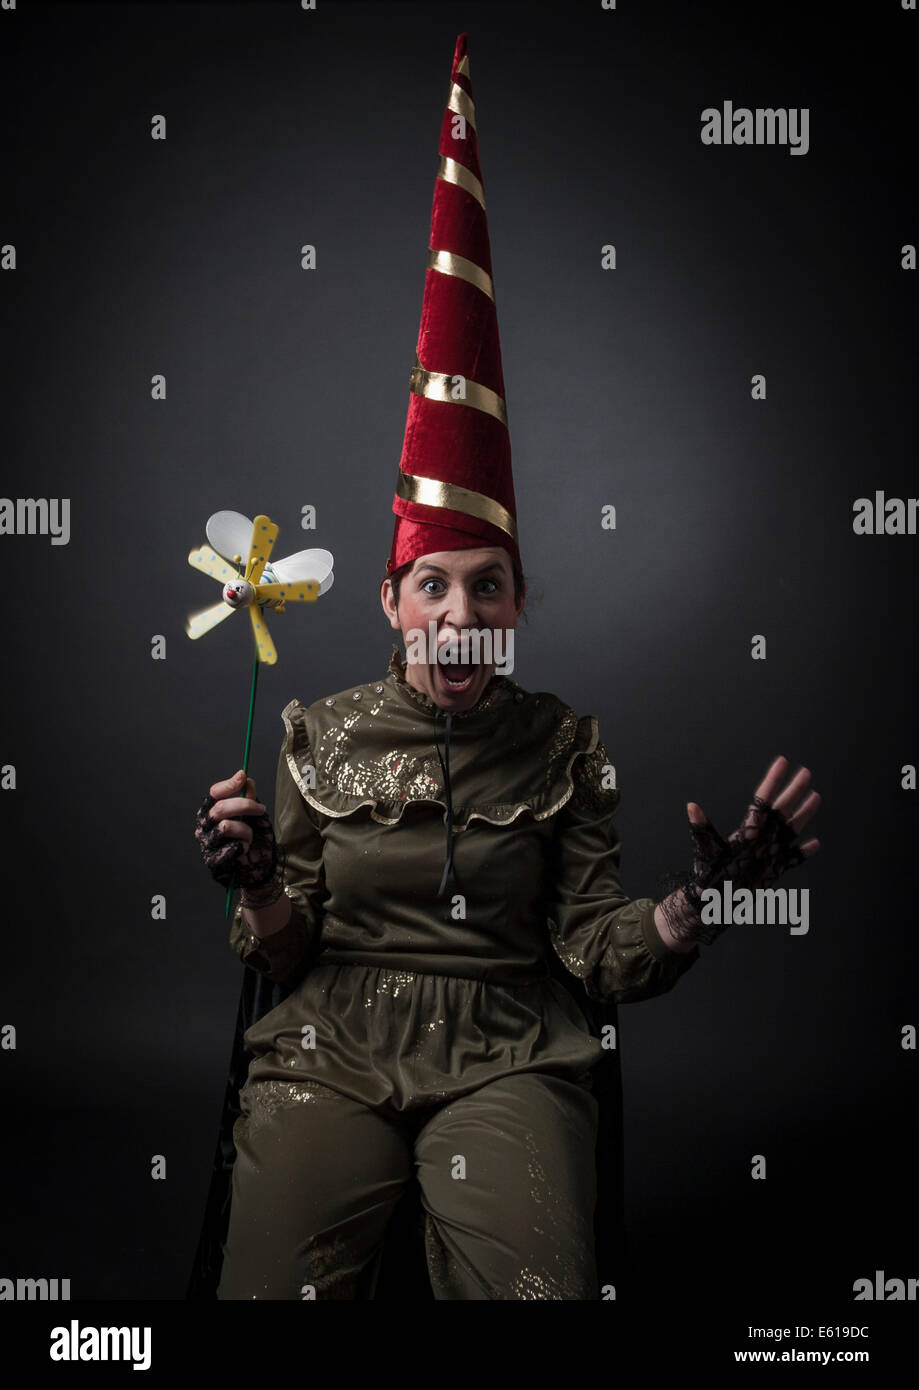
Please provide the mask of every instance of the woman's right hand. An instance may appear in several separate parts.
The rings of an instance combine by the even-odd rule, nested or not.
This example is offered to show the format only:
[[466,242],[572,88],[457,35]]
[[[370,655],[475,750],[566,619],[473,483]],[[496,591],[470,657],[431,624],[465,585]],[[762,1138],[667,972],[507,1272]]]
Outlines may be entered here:
[[227,888],[233,883],[245,888],[259,888],[275,877],[278,861],[273,829],[264,804],[257,800],[255,782],[241,769],[230,778],[214,783],[196,815],[196,837],[205,863],[213,877]]

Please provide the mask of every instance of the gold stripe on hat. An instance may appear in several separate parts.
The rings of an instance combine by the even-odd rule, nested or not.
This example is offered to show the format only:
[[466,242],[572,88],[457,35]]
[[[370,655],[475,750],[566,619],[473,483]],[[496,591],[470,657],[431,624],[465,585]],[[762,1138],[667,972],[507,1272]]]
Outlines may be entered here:
[[[506,401],[489,388],[457,373],[449,374],[430,371],[424,368],[417,358],[410,376],[410,389],[415,393],[432,400],[472,407],[494,417],[507,427]],[[459,378],[465,382],[465,397],[458,397],[453,394],[454,384]]]
[[448,157],[440,156],[437,176],[447,182],[461,187],[478,201],[484,210],[485,206],[484,191],[480,180],[462,164]]
[[455,71],[459,74],[464,75],[468,78],[470,77],[468,53],[463,56]]
[[473,262],[455,253],[443,250],[430,249],[428,259],[428,267],[441,273],[458,277],[479,288],[494,302],[494,296],[492,279],[483,269]]
[[447,109],[461,115],[475,131],[476,129],[474,102],[468,93],[454,81],[451,86],[450,96]]
[[396,494],[405,500],[436,508],[445,508],[472,516],[490,523],[503,531],[516,541],[517,529],[514,518],[501,504],[483,494],[448,482],[406,473],[400,469],[397,479]]

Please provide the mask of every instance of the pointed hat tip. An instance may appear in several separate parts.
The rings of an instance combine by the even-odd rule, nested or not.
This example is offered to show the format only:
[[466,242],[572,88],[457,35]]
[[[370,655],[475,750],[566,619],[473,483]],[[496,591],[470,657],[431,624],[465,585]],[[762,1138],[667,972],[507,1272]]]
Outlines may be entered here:
[[467,33],[461,33],[457,37],[453,62],[454,75],[456,70],[460,64],[468,55]]

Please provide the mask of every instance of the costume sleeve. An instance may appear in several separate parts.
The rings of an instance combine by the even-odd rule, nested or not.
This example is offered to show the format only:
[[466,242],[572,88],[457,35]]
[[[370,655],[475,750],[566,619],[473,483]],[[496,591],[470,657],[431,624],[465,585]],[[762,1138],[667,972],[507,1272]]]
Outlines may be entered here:
[[577,758],[571,771],[574,787],[571,798],[557,815],[549,889],[549,934],[557,956],[571,973],[582,980],[590,998],[617,1003],[637,1002],[668,992],[699,957],[698,947],[686,953],[672,951],[660,937],[653,920],[656,902],[648,898],[628,899],[619,876],[621,846],[615,824],[620,798],[618,786],[604,786],[604,781],[616,780],[604,746],[598,739],[594,751]]
[[[295,781],[288,757],[289,737],[282,748],[278,764],[275,795],[274,830],[279,849],[284,851],[283,872],[284,890],[292,904],[291,918],[281,930],[264,938],[257,937],[246,924],[241,905],[237,906],[230,930],[230,945],[244,964],[264,974],[273,982],[291,986],[318,955],[322,922],[322,906],[326,896],[322,858],[323,846],[319,813],[306,803]],[[310,762],[309,750],[302,733],[298,730],[297,764]]]

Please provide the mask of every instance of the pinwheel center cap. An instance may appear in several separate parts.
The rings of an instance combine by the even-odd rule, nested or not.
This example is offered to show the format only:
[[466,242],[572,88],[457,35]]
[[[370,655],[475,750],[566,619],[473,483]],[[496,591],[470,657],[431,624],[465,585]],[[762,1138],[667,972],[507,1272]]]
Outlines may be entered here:
[[252,605],[255,596],[253,586],[245,580],[234,580],[224,586],[222,595],[224,602],[234,609]]

